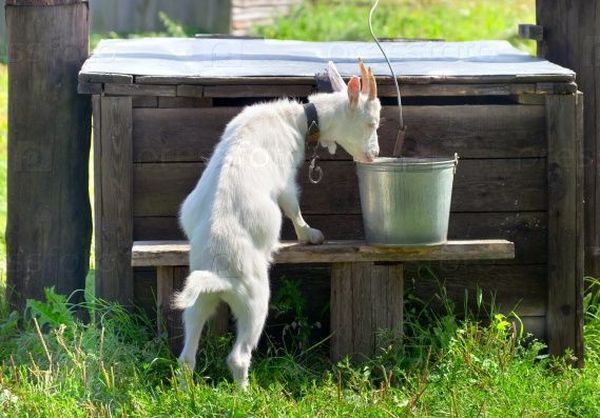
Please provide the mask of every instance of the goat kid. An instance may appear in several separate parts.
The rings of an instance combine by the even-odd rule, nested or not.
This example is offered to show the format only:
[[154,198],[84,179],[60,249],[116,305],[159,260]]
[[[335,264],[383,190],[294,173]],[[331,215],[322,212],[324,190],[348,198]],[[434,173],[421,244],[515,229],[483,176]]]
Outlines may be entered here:
[[[194,370],[199,340],[203,327],[221,300],[228,304],[237,321],[237,336],[227,362],[235,381],[245,389],[248,384],[248,373],[252,352],[256,348],[267,316],[270,293],[268,273],[273,254],[278,249],[281,223],[281,211],[292,220],[299,242],[320,245],[324,240],[323,234],[306,223],[302,216],[298,201],[297,169],[304,160],[308,118],[302,104],[290,99],[248,106],[227,125],[222,137],[196,187],[185,200],[181,208],[180,223],[190,242],[190,272],[183,290],[174,297],[173,306],[184,311],[183,316],[185,335],[184,347],[179,359],[184,366]],[[381,105],[377,97],[377,86],[372,72],[359,60],[361,78],[353,76],[347,86],[333,64],[329,62],[327,70],[334,92],[316,94],[309,97],[309,102],[314,104],[318,115],[320,134],[319,143],[333,154],[338,144],[358,161],[371,163],[379,152],[377,129],[379,125]]]

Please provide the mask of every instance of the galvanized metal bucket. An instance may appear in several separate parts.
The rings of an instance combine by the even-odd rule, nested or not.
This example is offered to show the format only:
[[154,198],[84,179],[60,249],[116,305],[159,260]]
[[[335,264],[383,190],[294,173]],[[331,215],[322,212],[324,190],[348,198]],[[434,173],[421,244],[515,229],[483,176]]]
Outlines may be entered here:
[[416,246],[439,245],[447,242],[447,236],[453,181],[458,163],[458,155],[453,158],[378,158],[372,163],[357,163],[362,211],[367,243],[371,245],[382,246]]

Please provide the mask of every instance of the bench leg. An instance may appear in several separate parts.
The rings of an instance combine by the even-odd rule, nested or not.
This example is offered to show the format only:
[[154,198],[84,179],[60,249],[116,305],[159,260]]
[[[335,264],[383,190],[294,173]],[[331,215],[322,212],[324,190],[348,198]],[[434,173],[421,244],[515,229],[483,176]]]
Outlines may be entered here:
[[159,266],[157,269],[157,287],[157,330],[159,334],[167,333],[169,344],[172,350],[176,349],[174,336],[175,334],[175,326],[176,322],[174,317],[175,313],[171,308],[170,304],[174,289],[175,289],[175,267],[169,266]]
[[[171,300],[174,292],[181,289],[185,283],[185,279],[189,273],[188,267],[159,266],[157,269],[157,312],[159,316],[157,321],[159,334],[166,332],[168,337],[170,347],[174,355],[178,355],[182,348],[183,344],[183,326],[181,316],[181,311],[171,309]],[[219,335],[225,335],[229,330],[229,322],[230,314],[228,306],[224,303],[220,303],[215,313],[207,325],[207,329],[204,334],[209,333]]]
[[387,265],[377,265],[373,263],[336,263],[332,265],[331,278],[331,330],[333,334],[331,342],[331,361],[338,361],[346,356],[350,356],[357,360],[374,355],[378,346],[377,335],[380,330],[390,330],[394,336],[400,337],[402,333],[403,315],[403,268],[401,264]]

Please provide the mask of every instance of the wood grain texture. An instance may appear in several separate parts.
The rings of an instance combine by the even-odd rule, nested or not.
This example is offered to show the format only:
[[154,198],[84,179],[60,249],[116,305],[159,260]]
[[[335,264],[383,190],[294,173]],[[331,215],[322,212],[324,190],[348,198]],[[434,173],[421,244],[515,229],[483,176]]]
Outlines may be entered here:
[[208,98],[188,97],[158,97],[158,108],[194,108],[198,107],[205,108],[211,107],[213,103],[212,99]]
[[[521,158],[546,157],[545,126],[544,106],[508,106],[492,105],[488,106],[471,105],[467,106],[404,106],[405,122],[409,128],[402,152],[407,156],[440,155],[452,155],[456,152],[463,158]],[[203,109],[142,109],[134,111],[134,161],[139,162],[159,162],[200,161],[201,156],[208,157],[219,140],[228,122],[243,109],[238,107],[216,107]],[[378,133],[382,155],[391,155],[398,127],[396,107],[384,106],[382,113],[383,121]],[[347,153],[339,149],[335,157],[324,151],[319,152],[322,159],[352,160]]]
[[157,108],[158,106],[158,97],[154,96],[133,96],[132,99],[133,108]]
[[[546,177],[546,159],[487,159],[485,160],[462,160],[459,165],[455,179],[451,209],[456,212],[545,211],[547,206]],[[143,163],[134,165],[134,216],[176,216],[182,202],[195,186],[205,165],[201,163]],[[311,184],[308,179],[308,168],[307,163],[301,167],[298,178],[302,192],[300,205],[304,214],[360,214],[360,200],[354,163],[349,161],[322,161],[320,164],[324,172],[323,181],[317,185]]]
[[[449,239],[505,239],[515,243],[515,259],[504,261],[511,264],[541,264],[546,262],[547,256],[547,217],[545,212],[500,212],[466,213],[456,212],[451,214],[449,226]],[[322,231],[327,240],[364,240],[364,233],[362,216],[357,214],[351,215],[320,215],[316,214],[303,216],[308,224]],[[179,226],[177,218],[173,217],[134,217],[134,241],[163,240],[185,240],[184,235]],[[297,239],[291,222],[286,218],[283,225],[281,237],[284,241]]]
[[[292,264],[307,263],[371,262],[375,261],[380,262],[424,261],[439,260],[489,260],[514,258],[514,244],[505,240],[475,240],[471,241],[449,241],[445,244],[432,246],[377,247],[368,246],[363,241],[347,241],[327,242],[321,245],[305,245],[294,242],[282,242],[279,250],[275,255],[275,262]],[[184,241],[138,241],[133,244],[131,265],[135,267],[152,266],[185,266],[188,262],[189,244]]]
[[[50,7],[18,7],[10,4],[26,4],[22,2],[10,2],[6,9],[8,52],[8,118],[7,253],[7,279],[8,299],[14,309],[22,312],[27,298],[44,300],[44,288],[54,287],[57,292],[68,295],[85,287],[85,280],[88,270],[92,225],[88,186],[88,164],[90,148],[91,114],[91,97],[77,94],[77,73],[88,54],[88,11],[85,3]],[[72,301],[76,303],[82,300],[83,292],[76,292]]]
[[176,86],[170,86],[149,85],[131,84],[124,83],[122,84],[108,83],[104,84],[104,93],[108,95],[113,95],[132,96],[136,95],[147,96],[155,96],[159,97],[164,96],[176,97]]
[[285,84],[274,85],[272,84],[259,85],[253,84],[245,85],[209,85],[204,87],[204,96],[211,98],[228,98],[232,97],[236,98],[255,97],[259,98],[302,97],[306,97],[315,92],[315,86],[306,84],[301,85]]
[[[466,302],[467,307],[472,313],[484,317],[489,317],[492,304],[503,313],[508,314],[513,310],[522,316],[542,316],[546,314],[547,308],[547,268],[545,264],[527,265],[509,265],[445,262],[447,263],[405,263],[405,274],[407,286],[418,299],[428,304],[431,308],[440,310],[443,314],[444,307],[440,303],[440,298],[443,293],[454,303],[458,313],[462,313]],[[478,308],[476,297],[478,290],[482,291],[484,305]]]
[[80,72],[78,75],[78,79],[80,82],[95,83],[104,83],[109,84],[113,83],[124,84],[132,84],[134,79],[132,75],[126,74],[97,73],[89,72]]
[[[268,98],[293,97],[303,98],[317,91],[313,78],[265,78],[258,77],[234,79],[180,78],[143,76],[136,78],[136,83],[143,84],[174,85],[178,83],[177,96],[188,97],[238,98],[245,97]],[[453,97],[476,96],[508,96],[524,94],[540,94],[553,93],[557,90],[563,90],[570,82],[558,83],[553,82],[545,83],[478,83],[446,84],[440,83],[400,84],[402,97]],[[390,79],[378,78],[378,97],[383,98],[397,97],[395,87]]]
[[581,166],[583,143],[580,114],[581,110],[581,97],[576,95],[547,96],[548,146],[548,229],[549,234],[548,251],[548,305],[547,322],[548,344],[550,353],[554,355],[562,355],[568,347],[573,350],[579,366],[583,366],[583,317],[582,294],[584,270],[583,272],[583,191]]
[[600,0],[537,0],[537,20],[545,29],[544,41],[538,44],[539,55],[553,62],[574,70],[577,74],[577,85],[584,95],[583,111],[584,115],[584,155],[585,243],[586,251],[585,255],[586,275],[600,277],[600,122],[598,104],[600,93],[600,83],[597,75],[600,70],[600,59],[598,59],[598,40],[600,36]]
[[96,200],[95,208],[96,236],[96,296],[107,300],[118,301],[127,306],[133,302],[133,291],[131,263],[131,248],[133,232],[132,207],[132,97],[109,97],[105,96],[100,99],[100,109],[94,113],[100,115],[100,136],[95,138]]
[[156,296],[157,320],[157,331],[159,335],[166,334],[164,335],[173,336],[173,319],[171,314],[172,312],[170,301],[174,291],[174,273],[175,267],[171,266],[159,266],[156,270]]
[[402,334],[403,306],[403,278],[401,265],[375,265],[371,263],[343,263],[332,265],[331,298],[331,331],[332,335],[330,353],[332,361],[338,361],[349,355],[354,360],[363,360],[371,357],[382,343],[392,343],[378,337],[391,332],[396,339]]

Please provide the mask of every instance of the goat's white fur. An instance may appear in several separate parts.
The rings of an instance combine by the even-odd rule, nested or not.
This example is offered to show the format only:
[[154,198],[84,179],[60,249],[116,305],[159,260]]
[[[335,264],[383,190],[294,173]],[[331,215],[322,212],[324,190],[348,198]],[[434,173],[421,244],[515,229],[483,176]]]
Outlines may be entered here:
[[[204,325],[220,301],[227,302],[237,320],[237,336],[227,362],[235,379],[243,388],[247,387],[252,350],[257,346],[267,315],[270,295],[268,269],[278,245],[282,220],[280,208],[292,221],[299,241],[318,245],[324,241],[323,233],[305,223],[298,204],[297,168],[305,159],[305,138],[307,130],[307,119],[300,103],[288,99],[254,105],[246,108],[228,124],[199,182],[183,204],[180,215],[181,225],[190,242],[190,272],[184,290],[174,296],[173,307],[184,309],[185,341],[179,361],[193,370],[200,336]],[[309,99],[315,105],[319,116],[320,144],[334,153],[338,143],[357,160],[370,161],[379,154],[377,131],[381,106],[378,99],[369,99],[355,77],[347,86],[331,62],[328,66],[329,76],[336,93],[312,95]]]

